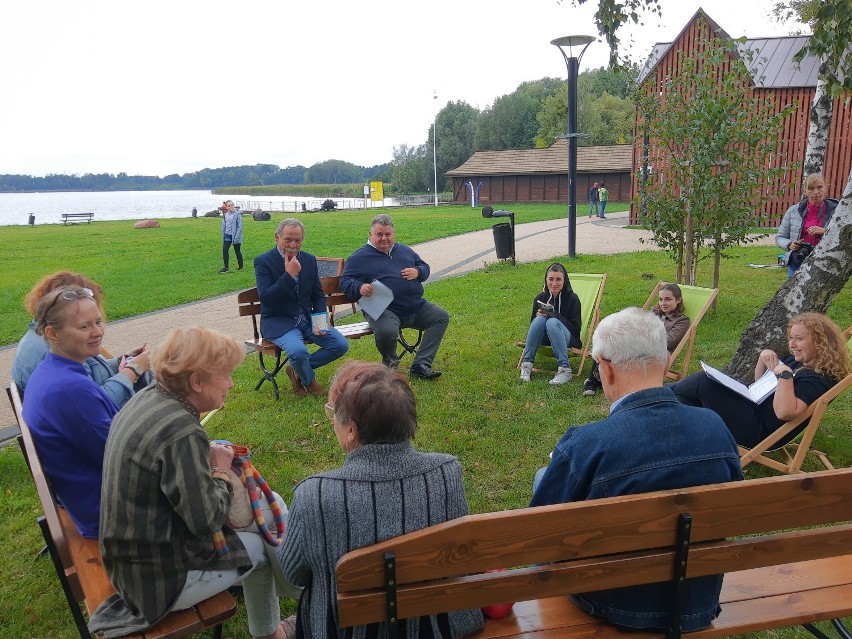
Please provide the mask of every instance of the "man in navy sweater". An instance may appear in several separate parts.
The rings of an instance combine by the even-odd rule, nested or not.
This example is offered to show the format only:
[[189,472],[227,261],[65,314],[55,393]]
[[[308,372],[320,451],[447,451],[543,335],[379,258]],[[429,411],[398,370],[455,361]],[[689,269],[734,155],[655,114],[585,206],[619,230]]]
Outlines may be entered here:
[[377,319],[365,312],[365,316],[374,332],[376,345],[385,365],[394,369],[398,368],[397,337],[401,328],[415,328],[424,331],[423,341],[414,358],[409,374],[411,378],[434,380],[442,374],[431,367],[449,322],[449,314],[444,309],[423,299],[423,282],[429,278],[430,268],[409,246],[394,242],[394,228],[390,215],[378,214],[372,220],[368,242],[347,259],[340,280],[341,289],[350,298],[356,300],[373,295],[373,282],[379,281],[393,292],[393,300]]

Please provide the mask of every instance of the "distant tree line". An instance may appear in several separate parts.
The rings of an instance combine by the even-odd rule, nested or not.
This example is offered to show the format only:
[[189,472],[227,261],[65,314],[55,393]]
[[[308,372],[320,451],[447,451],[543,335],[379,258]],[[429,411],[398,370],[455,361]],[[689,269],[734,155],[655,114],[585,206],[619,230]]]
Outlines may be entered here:
[[70,175],[52,174],[42,177],[23,175],[0,174],[0,192],[167,190],[208,189],[231,186],[258,186],[284,184],[337,184],[362,183],[374,180],[387,180],[390,164],[367,167],[363,167],[337,160],[329,160],[310,167],[298,166],[283,168],[270,164],[263,164],[206,169],[181,175],[173,174],[162,177],[154,176],[129,175],[125,173]]
[[[90,191],[208,189],[227,187],[260,187],[273,185],[360,184],[372,181],[384,181],[387,194],[427,193],[433,191],[433,125],[429,124],[426,142],[418,146],[401,145],[394,148],[391,163],[369,167],[363,167],[339,160],[328,160],[309,167],[297,166],[282,168],[269,164],[206,169],[181,175],[153,176],[132,176],[125,174],[48,175],[43,177],[19,175],[0,175],[0,192],[62,191],[75,190]],[[447,189],[444,173],[464,163],[474,152],[513,149],[546,148],[567,131],[567,84],[565,79],[543,78],[536,81],[522,83],[513,93],[496,98],[492,104],[480,110],[463,101],[447,103],[436,116],[437,184],[440,193]],[[580,145],[600,145],[632,142],[634,104],[630,96],[639,69],[633,67],[616,70],[601,68],[580,73],[578,80],[578,129],[589,136],[580,140]]]
[[[567,128],[567,83],[565,79],[544,78],[522,83],[513,93],[499,97],[489,106],[481,111],[462,101],[448,103],[436,116],[437,187],[439,192],[446,190],[444,173],[461,165],[475,152],[549,147]],[[631,67],[615,71],[603,68],[582,72],[578,79],[578,129],[589,136],[580,140],[579,145],[600,145],[632,142],[634,109],[631,93],[639,69]],[[390,185],[385,189],[391,193],[409,193],[430,192],[434,188],[433,143],[434,128],[430,125],[426,142],[419,146],[402,145],[394,148]]]

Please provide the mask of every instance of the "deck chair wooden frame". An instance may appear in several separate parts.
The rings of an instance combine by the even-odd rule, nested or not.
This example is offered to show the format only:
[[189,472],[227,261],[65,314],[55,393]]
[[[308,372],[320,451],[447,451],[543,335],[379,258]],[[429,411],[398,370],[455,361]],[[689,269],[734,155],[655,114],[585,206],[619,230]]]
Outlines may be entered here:
[[[827,408],[833,401],[852,386],[852,374],[849,374],[811,404],[802,415],[785,423],[770,435],[751,449],[739,445],[741,465],[744,468],[753,461],[773,469],[788,474],[803,472],[801,466],[808,455],[815,456],[825,468],[830,470],[834,469],[826,453],[812,448],[812,443]],[[805,420],[809,420],[805,429],[797,435],[795,440],[779,446],[778,442],[801,425]],[[852,353],[852,325],[843,332],[847,342],[847,347]],[[767,456],[767,452],[776,452],[782,456],[784,461],[780,461]]]
[[[687,375],[693,351],[697,329],[701,320],[712,305],[718,294],[718,287],[713,289],[679,284],[682,293],[685,310],[685,314],[690,318],[690,325],[680,342],[672,352],[669,361],[669,369],[666,374],[667,378],[674,380],[681,380]],[[670,282],[660,281],[651,293],[643,306],[644,309],[649,310],[655,306],[658,300],[659,291]],[[683,359],[680,365],[675,369],[680,352],[683,352]]]
[[[606,281],[606,274],[569,273],[568,275],[572,288],[579,298],[581,306],[581,329],[580,336],[581,348],[569,348],[569,355],[580,355],[580,362],[574,375],[581,376],[586,360],[590,359],[591,347],[591,337],[600,319],[600,304]],[[532,368],[536,372],[556,372],[554,370],[539,368]],[[538,350],[552,353],[552,349],[548,346],[543,346]],[[519,341],[515,344],[521,348],[525,348],[525,342]],[[518,359],[517,368],[521,367],[523,353]]]

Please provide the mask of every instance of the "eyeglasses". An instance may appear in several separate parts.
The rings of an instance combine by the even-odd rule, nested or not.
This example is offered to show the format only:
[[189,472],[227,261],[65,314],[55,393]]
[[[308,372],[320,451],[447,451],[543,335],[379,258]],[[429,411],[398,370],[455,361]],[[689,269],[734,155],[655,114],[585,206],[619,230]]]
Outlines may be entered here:
[[44,313],[45,318],[51,309],[55,306],[57,300],[61,298],[68,301],[74,301],[85,297],[94,300],[94,296],[93,292],[90,288],[82,287],[78,289],[63,290],[55,297]]
[[326,403],[324,407],[326,417],[331,421],[334,421],[335,417],[335,410],[331,403]]

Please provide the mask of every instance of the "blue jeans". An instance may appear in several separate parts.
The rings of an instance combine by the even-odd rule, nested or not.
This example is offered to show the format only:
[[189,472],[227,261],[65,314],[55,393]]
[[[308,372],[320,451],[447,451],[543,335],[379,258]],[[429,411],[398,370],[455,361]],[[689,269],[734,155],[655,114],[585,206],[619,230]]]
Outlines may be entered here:
[[534,362],[536,353],[540,346],[545,343],[545,337],[553,350],[555,356],[560,367],[569,367],[568,346],[571,340],[571,335],[569,330],[560,320],[555,317],[536,316],[532,321],[529,328],[522,359],[526,362]]
[[589,214],[590,218],[593,214],[597,215],[598,213],[598,201],[589,200]]
[[[285,352],[302,385],[307,386],[315,379],[314,370],[339,358],[347,352],[349,347],[347,340],[332,326],[326,334],[314,335],[310,321],[303,319],[298,325],[283,335],[270,340]],[[306,339],[320,347],[310,354],[303,339]]]
[[607,203],[607,201],[601,201],[600,204],[600,210],[599,217],[602,218],[605,216],[605,211]]

